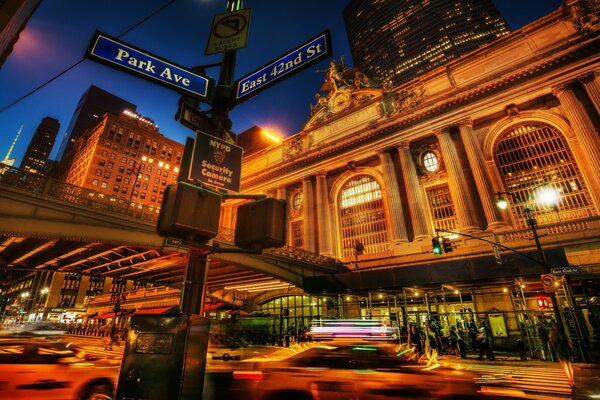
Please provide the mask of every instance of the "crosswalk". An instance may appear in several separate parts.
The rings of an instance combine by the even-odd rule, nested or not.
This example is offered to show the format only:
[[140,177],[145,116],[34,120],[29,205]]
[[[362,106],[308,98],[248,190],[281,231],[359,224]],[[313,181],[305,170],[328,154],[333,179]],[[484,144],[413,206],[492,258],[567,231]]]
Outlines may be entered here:
[[487,394],[495,393],[500,394],[504,394],[514,398],[542,399],[546,400],[572,398],[572,389],[567,378],[561,368],[552,367],[523,366],[480,364],[458,364],[453,367],[480,373],[481,377],[478,381],[482,388],[482,393]]

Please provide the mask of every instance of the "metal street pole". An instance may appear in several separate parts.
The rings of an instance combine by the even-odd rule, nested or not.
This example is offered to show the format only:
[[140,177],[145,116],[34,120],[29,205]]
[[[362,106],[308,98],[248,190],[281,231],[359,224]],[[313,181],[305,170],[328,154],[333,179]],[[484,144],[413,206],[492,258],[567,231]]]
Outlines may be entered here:
[[[526,220],[527,225],[529,226],[533,236],[540,260],[544,270],[544,273],[547,274],[551,273],[551,271],[541,244],[537,230],[537,221],[535,217],[532,208],[526,207],[522,210],[525,212]],[[552,304],[555,318],[560,327],[564,327],[562,318],[559,307],[559,303],[555,291],[551,291],[547,294],[549,294]]]

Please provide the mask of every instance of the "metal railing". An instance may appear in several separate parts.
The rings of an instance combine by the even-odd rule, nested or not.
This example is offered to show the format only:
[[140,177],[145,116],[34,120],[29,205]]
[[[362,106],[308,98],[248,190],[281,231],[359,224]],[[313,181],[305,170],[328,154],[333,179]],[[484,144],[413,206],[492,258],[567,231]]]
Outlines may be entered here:
[[63,182],[52,178],[13,167],[0,163],[0,184],[4,184],[24,190],[34,194],[41,195],[73,205],[83,206],[87,209],[121,215],[135,220],[152,223],[156,223],[159,214],[160,208],[132,202],[124,198],[109,195]]

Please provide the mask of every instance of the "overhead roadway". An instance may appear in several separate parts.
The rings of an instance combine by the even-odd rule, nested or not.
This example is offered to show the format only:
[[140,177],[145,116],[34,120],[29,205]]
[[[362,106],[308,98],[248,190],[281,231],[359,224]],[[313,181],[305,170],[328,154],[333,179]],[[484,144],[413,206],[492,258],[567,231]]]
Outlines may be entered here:
[[[126,200],[114,201],[97,193],[48,178],[14,169],[0,169],[0,267],[6,271],[39,271],[44,270],[116,277],[179,288],[183,282],[188,249],[174,241],[166,241],[155,232],[157,211],[148,207],[129,207]],[[239,284],[277,279],[302,288],[303,277],[319,275],[338,271],[343,267],[332,259],[294,248],[285,247],[278,249],[269,249],[260,254],[212,253],[208,279],[208,290],[212,291]],[[224,247],[231,245],[228,232],[222,231],[215,242]]]

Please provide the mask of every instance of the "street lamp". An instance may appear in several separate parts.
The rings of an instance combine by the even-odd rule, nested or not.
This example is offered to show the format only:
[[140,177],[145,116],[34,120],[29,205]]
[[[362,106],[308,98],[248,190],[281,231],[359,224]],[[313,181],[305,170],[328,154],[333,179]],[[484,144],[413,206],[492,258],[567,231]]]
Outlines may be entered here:
[[[538,254],[540,264],[542,265],[544,274],[552,273],[540,241],[540,236],[537,230],[537,221],[532,208],[526,205],[523,209],[527,224],[532,233]],[[536,201],[547,205],[551,205],[556,208],[558,203],[560,191],[546,186],[540,188],[536,197]],[[562,328],[563,324],[559,308],[559,304],[555,292],[551,290],[548,294],[551,300],[556,321]],[[508,201],[501,195],[509,195],[515,201],[517,200],[514,192],[497,192],[496,195],[498,199],[496,203],[500,209],[506,209],[508,206]]]

